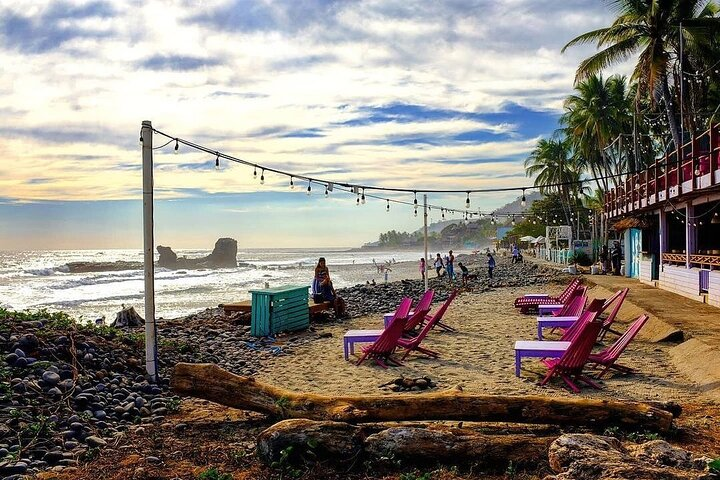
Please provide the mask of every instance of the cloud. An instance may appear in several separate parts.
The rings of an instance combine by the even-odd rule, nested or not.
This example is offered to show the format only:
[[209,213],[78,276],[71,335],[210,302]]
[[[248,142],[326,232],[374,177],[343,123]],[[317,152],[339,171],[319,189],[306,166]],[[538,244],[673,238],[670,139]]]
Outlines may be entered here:
[[138,62],[139,67],[151,70],[163,70],[184,71],[197,70],[217,65],[221,62],[217,59],[210,59],[191,56],[175,55],[155,55]]

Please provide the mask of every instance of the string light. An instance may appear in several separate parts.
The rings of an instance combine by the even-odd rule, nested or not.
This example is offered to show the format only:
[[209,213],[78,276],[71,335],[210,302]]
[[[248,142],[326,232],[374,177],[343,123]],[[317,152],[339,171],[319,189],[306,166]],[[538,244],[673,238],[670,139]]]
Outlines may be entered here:
[[417,196],[417,192],[413,192],[414,194],[414,203],[416,209],[418,204]]
[[364,187],[362,192],[361,199],[361,203],[364,205],[366,202]]
[[311,181],[309,178],[308,183],[307,191],[306,192],[308,196],[311,195]]
[[220,169],[219,154],[217,151],[216,153],[215,167],[218,171]]
[[328,187],[326,184],[325,188],[325,192],[324,194],[327,199],[329,195],[329,193]]
[[179,153],[179,142],[177,138],[175,140],[174,153],[177,154]]
[[468,209],[470,208],[470,193],[468,190],[465,204],[465,208]]
[[260,180],[260,183],[263,184],[265,183],[264,172],[266,170],[262,169]]
[[390,203],[389,199],[387,199],[386,212],[388,212],[389,214],[390,208]]
[[525,190],[523,187],[522,191],[521,206],[524,207],[526,206],[526,201]]
[[515,221],[515,217],[514,214],[511,218],[511,223],[514,227],[516,223]]
[[356,206],[359,206],[360,204],[360,195],[358,192],[356,199]]
[[417,206],[415,206],[414,209],[414,216],[417,217],[418,209],[417,211]]
[[290,180],[290,188],[292,191],[295,187],[293,180],[293,178],[291,175]]
[[257,177],[257,166],[254,166],[253,175],[253,179],[256,179]]
[[441,208],[441,216],[442,220],[445,220],[445,214],[444,209]]

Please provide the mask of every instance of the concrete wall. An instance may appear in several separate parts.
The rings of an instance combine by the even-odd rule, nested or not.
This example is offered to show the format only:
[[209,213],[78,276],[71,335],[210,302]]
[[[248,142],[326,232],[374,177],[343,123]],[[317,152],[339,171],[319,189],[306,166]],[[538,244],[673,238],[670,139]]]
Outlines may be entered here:
[[715,306],[720,307],[720,271],[714,270],[709,273],[708,301],[708,303]]
[[644,283],[653,284],[652,279],[652,262],[648,259],[644,259],[644,258],[640,260],[640,269],[639,280]]
[[690,298],[694,300],[703,301],[703,296],[699,294],[699,269],[694,268],[688,269],[682,266],[670,265],[662,265],[659,278],[659,287],[677,294]]

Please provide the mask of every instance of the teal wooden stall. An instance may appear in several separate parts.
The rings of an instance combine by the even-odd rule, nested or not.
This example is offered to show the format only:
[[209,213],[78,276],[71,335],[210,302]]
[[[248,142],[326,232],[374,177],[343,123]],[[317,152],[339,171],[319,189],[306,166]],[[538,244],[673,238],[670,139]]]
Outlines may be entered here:
[[286,286],[267,289],[250,291],[252,304],[251,317],[251,335],[258,337],[272,335],[282,331],[292,331],[308,328],[309,324],[308,291],[308,286]]

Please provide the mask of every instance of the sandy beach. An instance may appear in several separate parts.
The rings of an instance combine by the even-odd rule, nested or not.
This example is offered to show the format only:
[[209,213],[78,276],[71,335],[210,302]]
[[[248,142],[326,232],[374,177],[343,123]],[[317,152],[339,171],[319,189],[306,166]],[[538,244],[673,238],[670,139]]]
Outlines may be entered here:
[[[378,386],[400,376],[413,377],[430,376],[438,385],[438,389],[450,388],[460,384],[466,392],[502,394],[536,394],[558,396],[572,396],[557,379],[542,388],[537,384],[546,368],[537,360],[524,358],[522,375],[518,379],[514,374],[514,341],[519,340],[534,340],[536,333],[536,316],[518,314],[512,306],[513,299],[524,292],[517,289],[497,289],[486,293],[462,293],[450,307],[445,318],[447,323],[457,328],[457,332],[432,331],[426,340],[427,347],[441,353],[439,360],[412,353],[401,367],[392,367],[386,370],[370,362],[355,367],[356,356],[345,362],[343,356],[343,334],[350,329],[382,329],[382,318],[378,315],[367,316],[342,323],[317,326],[317,333],[329,337],[298,347],[292,356],[280,356],[269,359],[257,376],[263,380],[292,390],[331,394],[376,394],[385,391]],[[667,352],[669,345],[636,339],[622,356],[622,363],[638,369],[640,373],[629,375],[607,375],[602,382],[603,390],[583,388],[581,396],[641,400],[667,400],[684,401],[698,398],[693,384],[673,368]],[[609,334],[605,343],[614,341],[615,336]]]

